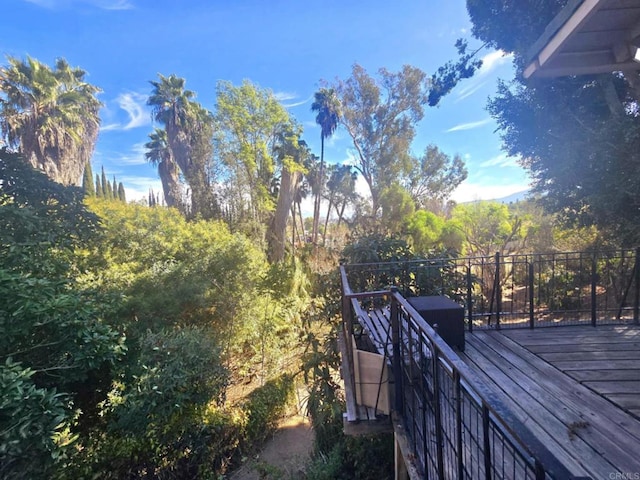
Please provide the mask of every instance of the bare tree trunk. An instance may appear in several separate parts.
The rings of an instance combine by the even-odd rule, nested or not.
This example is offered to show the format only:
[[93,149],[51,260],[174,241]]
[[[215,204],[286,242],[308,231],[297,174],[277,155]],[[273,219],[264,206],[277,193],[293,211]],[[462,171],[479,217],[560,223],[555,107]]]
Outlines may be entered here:
[[314,246],[317,246],[317,241],[319,225],[320,207],[322,191],[324,176],[324,135],[321,134],[321,158],[318,182],[320,183],[316,187],[316,193],[314,201],[313,226],[312,233],[312,241]]
[[323,246],[326,246],[326,235],[330,216],[332,207],[333,207],[333,201],[334,197],[332,193],[329,199],[329,204],[325,221],[323,235]]
[[306,243],[306,233],[304,224],[304,220],[302,216],[301,205],[302,204],[298,203],[298,212],[300,223],[301,226],[300,231],[303,241],[303,243]]
[[291,207],[294,200],[296,186],[301,172],[290,172],[287,168],[283,168],[281,178],[281,183],[275,212],[271,222],[268,234],[268,255],[271,262],[278,262],[284,260],[285,248],[285,237],[287,221]]

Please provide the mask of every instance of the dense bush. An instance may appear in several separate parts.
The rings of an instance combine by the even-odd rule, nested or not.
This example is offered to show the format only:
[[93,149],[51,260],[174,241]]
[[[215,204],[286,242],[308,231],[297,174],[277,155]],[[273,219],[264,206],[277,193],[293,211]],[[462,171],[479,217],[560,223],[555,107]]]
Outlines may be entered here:
[[3,478],[45,478],[74,451],[66,447],[77,438],[76,433],[94,423],[100,402],[110,387],[112,370],[125,352],[122,335],[104,321],[105,303],[95,292],[86,289],[74,279],[83,267],[75,252],[91,243],[97,235],[97,217],[83,206],[79,189],[60,185],[49,180],[45,175],[26,166],[19,156],[0,150],[0,309],[0,376],[2,384],[0,404],[0,449],[2,460],[0,467]]

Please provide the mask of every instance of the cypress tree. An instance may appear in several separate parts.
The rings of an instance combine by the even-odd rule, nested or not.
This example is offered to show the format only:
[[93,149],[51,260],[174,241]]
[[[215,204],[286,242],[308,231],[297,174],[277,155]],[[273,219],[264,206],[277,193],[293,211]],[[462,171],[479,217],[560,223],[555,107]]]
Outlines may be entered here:
[[111,186],[109,182],[107,180],[104,169],[104,166],[102,166],[101,183],[102,188],[103,198],[107,199],[111,199],[112,198],[111,191]]
[[113,177],[112,189],[112,193],[113,199],[118,200],[119,200],[118,187],[118,185],[116,181],[115,174]]
[[102,187],[102,185],[98,174],[96,174],[96,183],[95,181],[96,187],[96,197],[99,198],[104,198],[104,193]]
[[93,177],[91,163],[90,161],[86,163],[83,176],[82,186],[85,196],[92,197],[96,197],[96,192]]
[[122,182],[120,182],[117,189],[118,193],[118,198],[121,202],[126,203],[126,196],[124,187]]

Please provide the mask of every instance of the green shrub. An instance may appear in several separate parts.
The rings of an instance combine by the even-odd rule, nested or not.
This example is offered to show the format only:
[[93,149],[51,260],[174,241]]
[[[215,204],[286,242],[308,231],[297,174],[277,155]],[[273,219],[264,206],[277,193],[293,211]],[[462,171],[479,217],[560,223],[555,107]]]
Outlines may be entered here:
[[269,435],[273,433],[293,400],[295,391],[294,378],[290,374],[285,374],[269,381],[263,386],[253,391],[244,403],[243,408],[247,413],[248,417],[247,430],[247,436],[246,440],[251,444],[259,444],[265,441]]
[[0,443],[0,478],[45,478],[56,463],[64,457],[66,448],[73,438],[67,430],[71,415],[68,406],[68,399],[66,395],[56,393],[54,389],[37,388],[32,381],[33,372],[8,359],[0,368]]

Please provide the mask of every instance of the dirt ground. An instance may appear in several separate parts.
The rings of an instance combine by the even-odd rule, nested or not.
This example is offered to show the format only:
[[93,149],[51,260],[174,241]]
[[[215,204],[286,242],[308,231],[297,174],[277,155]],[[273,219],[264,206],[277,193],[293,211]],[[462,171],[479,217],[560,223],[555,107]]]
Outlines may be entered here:
[[313,445],[314,438],[312,429],[309,421],[305,414],[304,396],[306,392],[298,390],[298,411],[283,419],[278,429],[271,439],[267,441],[262,451],[247,459],[239,469],[229,476],[229,480],[286,480],[304,478],[304,469],[309,460]]

